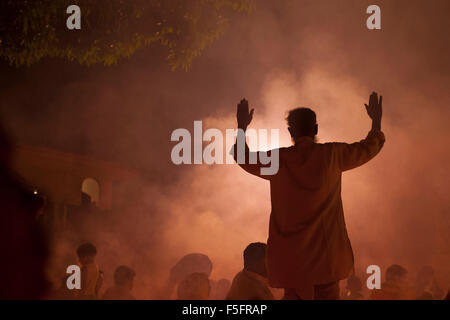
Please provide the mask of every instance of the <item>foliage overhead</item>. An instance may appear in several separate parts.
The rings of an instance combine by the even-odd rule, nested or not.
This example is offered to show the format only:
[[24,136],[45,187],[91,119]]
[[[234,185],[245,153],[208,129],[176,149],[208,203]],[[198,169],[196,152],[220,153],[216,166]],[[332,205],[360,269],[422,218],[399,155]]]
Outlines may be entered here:
[[[180,67],[187,70],[196,56],[223,33],[230,22],[236,15],[250,12],[253,6],[253,0],[1,0],[0,5],[0,58],[15,66],[31,65],[46,57],[64,58],[85,65],[91,65],[101,63],[107,66],[116,64],[119,59],[131,56],[137,49],[154,44],[160,45],[168,49],[167,59],[170,66],[174,69]],[[67,30],[66,21],[69,16],[66,12],[67,7],[74,4],[81,8],[81,30]]]

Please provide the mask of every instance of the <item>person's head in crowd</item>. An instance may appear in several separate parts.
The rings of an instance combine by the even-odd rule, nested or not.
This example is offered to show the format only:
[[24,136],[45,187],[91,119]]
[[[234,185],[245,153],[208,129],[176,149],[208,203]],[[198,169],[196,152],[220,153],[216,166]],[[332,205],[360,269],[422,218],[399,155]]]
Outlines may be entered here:
[[117,267],[114,273],[114,282],[117,287],[120,287],[130,291],[132,290],[134,285],[135,271],[129,267],[124,265],[120,265],[122,266]]
[[408,272],[405,268],[397,264],[394,264],[387,268],[385,275],[386,281],[382,284],[380,289],[371,290],[371,300],[409,300],[414,299],[415,293],[412,287],[408,284],[407,280],[407,276]]
[[208,256],[200,253],[192,253],[184,256],[171,268],[170,273],[170,281],[175,284],[180,282],[188,276],[193,273],[204,273],[209,277],[212,271],[212,263]]
[[77,248],[77,254],[79,261],[82,266],[90,264],[95,262],[95,258],[97,253],[97,249],[96,248],[92,243],[88,242],[81,245]]
[[170,299],[174,290],[178,284],[188,276],[193,273],[204,273],[209,277],[212,271],[212,263],[208,256],[204,254],[198,253],[191,253],[184,256],[170,269],[169,273],[169,277],[167,282],[161,293],[160,297],[164,299]]
[[243,255],[244,259],[244,270],[256,273],[264,277],[267,277],[266,258],[267,244],[258,242],[256,243],[252,243],[248,245],[244,251]]
[[318,132],[318,126],[316,120],[316,115],[314,111],[309,108],[301,107],[289,111],[288,115],[286,119],[288,124],[288,129],[290,133],[292,140],[296,140],[301,137],[308,137],[315,138]]
[[403,267],[399,265],[395,264],[389,267],[386,271],[386,281],[393,283],[402,284],[406,283],[407,275],[407,270]]
[[346,288],[349,292],[353,293],[360,292],[362,289],[362,282],[359,277],[355,276],[352,276],[347,279],[347,283]]
[[92,201],[91,196],[88,194],[84,192],[82,192],[81,195],[81,204],[83,207],[91,205]]
[[344,299],[355,300],[363,299],[364,298],[361,292],[363,287],[362,282],[360,278],[354,275],[347,279],[346,290],[344,297]]
[[210,290],[210,286],[209,282],[208,275],[201,273],[193,273],[188,275],[185,279],[181,281],[178,287],[177,294],[179,300],[205,300],[209,298]]
[[270,300],[274,299],[273,294],[269,286],[267,277],[266,258],[267,245],[264,243],[259,242],[255,243],[250,243],[245,249],[243,253],[244,263],[244,268],[234,277],[229,291],[226,297],[227,300]]

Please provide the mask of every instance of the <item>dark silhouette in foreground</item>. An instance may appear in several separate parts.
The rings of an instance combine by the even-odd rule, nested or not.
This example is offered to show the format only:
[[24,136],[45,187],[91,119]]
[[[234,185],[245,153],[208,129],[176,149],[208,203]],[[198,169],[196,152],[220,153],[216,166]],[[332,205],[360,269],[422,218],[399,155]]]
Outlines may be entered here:
[[250,243],[244,251],[244,269],[238,273],[233,280],[230,290],[227,296],[227,300],[273,300],[274,297],[268,285],[266,263],[266,254],[267,246],[263,243]]
[[0,299],[43,299],[47,293],[49,286],[44,270],[48,255],[48,246],[46,238],[37,220],[37,214],[44,204],[43,199],[22,181],[11,169],[11,158],[14,147],[0,125],[0,250],[1,254],[0,273],[2,277],[0,288]]
[[[372,93],[365,109],[372,120],[372,127],[365,139],[355,143],[317,143],[315,139],[318,132],[315,112],[308,108],[298,108],[290,111],[287,119],[289,132],[295,144],[291,147],[277,149],[279,157],[279,171],[272,175],[263,175],[261,169],[265,167],[264,160],[270,157],[273,151],[254,153],[245,146],[245,163],[238,163],[242,168],[250,173],[270,181],[270,186],[272,210],[270,220],[267,261],[269,282],[272,287],[285,288],[285,299],[339,299],[339,281],[348,277],[354,273],[354,259],[344,220],[343,207],[341,197],[341,178],[342,172],[361,166],[377,155],[383,146],[385,138],[381,131],[382,101],[376,93]],[[254,110],[249,111],[248,103],[244,98],[237,107],[238,137],[238,142],[246,139],[241,139],[252,119]],[[234,157],[237,162],[240,147],[237,143],[234,148]],[[252,164],[249,160],[255,158],[257,162]]]

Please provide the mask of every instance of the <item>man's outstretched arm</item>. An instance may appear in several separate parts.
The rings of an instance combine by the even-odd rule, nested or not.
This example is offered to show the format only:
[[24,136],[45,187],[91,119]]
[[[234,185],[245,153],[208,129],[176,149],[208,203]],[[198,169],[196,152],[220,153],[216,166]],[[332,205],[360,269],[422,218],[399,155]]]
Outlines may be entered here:
[[362,165],[370,160],[377,155],[383,146],[385,141],[385,136],[381,130],[382,108],[382,95],[379,99],[377,93],[373,92],[370,96],[369,100],[369,104],[365,104],[366,110],[369,116],[372,120],[372,126],[370,131],[365,139],[359,142],[351,144],[341,143],[335,143],[336,151],[335,155],[342,171],[349,170]]
[[372,130],[379,131],[381,131],[382,108],[382,101],[383,97],[381,95],[379,99],[378,100],[378,95],[375,91],[370,95],[369,100],[369,105],[365,104],[366,110],[369,116],[372,120]]
[[[265,166],[261,162],[259,158],[260,152],[251,152],[248,147],[246,140],[245,133],[249,124],[251,123],[253,117],[254,109],[249,110],[248,102],[246,99],[242,99],[237,107],[237,115],[236,113],[238,131],[236,143],[231,151],[236,162],[246,171],[252,174],[260,177],[266,179],[270,179],[270,176],[266,175],[261,175],[261,168]],[[270,157],[270,151],[268,151],[265,157]],[[251,161],[252,158],[256,161]]]

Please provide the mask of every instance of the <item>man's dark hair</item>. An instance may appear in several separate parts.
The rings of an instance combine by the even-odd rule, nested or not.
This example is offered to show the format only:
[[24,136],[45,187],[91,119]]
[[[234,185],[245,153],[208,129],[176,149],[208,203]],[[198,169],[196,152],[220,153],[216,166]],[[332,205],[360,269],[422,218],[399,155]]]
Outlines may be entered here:
[[386,270],[386,280],[389,281],[394,281],[406,275],[407,274],[407,270],[403,267],[399,265],[395,264],[391,266]]
[[303,136],[308,136],[315,135],[316,121],[316,115],[314,111],[308,108],[302,107],[301,108],[297,108],[289,111],[288,115],[286,119],[289,127],[292,138],[297,138]]
[[246,269],[264,261],[266,256],[266,251],[267,245],[264,243],[258,242],[256,243],[252,243],[248,245],[244,251],[243,255],[244,259],[244,268]]
[[114,281],[117,286],[119,286],[123,285],[128,281],[132,280],[135,276],[135,271],[129,267],[124,265],[120,265],[122,266],[117,267],[114,273]]
[[95,246],[91,243],[89,242],[81,245],[77,248],[77,254],[79,258],[91,255],[95,255],[94,256],[97,254],[97,250]]

